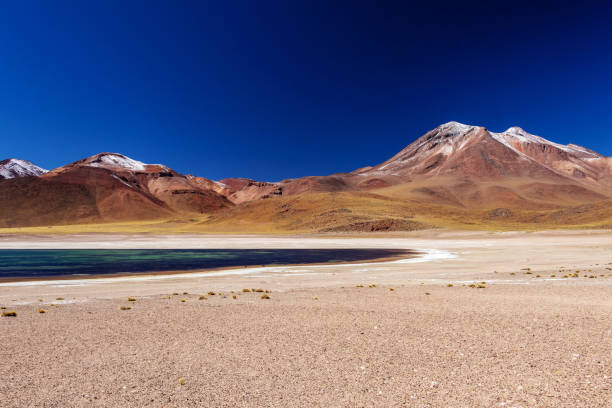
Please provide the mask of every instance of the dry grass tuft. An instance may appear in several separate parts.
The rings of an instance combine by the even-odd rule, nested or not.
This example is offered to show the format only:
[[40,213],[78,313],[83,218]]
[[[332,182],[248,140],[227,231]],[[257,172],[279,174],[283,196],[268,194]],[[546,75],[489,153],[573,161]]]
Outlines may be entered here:
[[479,284],[475,287],[478,288],[486,288],[486,285],[482,284]]
[[244,288],[243,287],[242,292],[247,293],[252,291],[248,288]]
[[361,284],[360,284],[355,286],[358,288],[362,288],[365,286]]
[[184,302],[182,303],[186,302],[186,299],[182,298],[181,300],[180,298],[180,302]]
[[189,293],[185,291],[181,294],[186,295],[190,294]]
[[183,386],[185,384],[185,380],[182,376],[178,381],[179,385]]
[[318,300],[318,297],[313,297],[313,300]]
[[368,287],[373,288],[374,288],[378,285],[374,284],[369,284]]
[[172,295],[175,296],[180,294],[177,292],[173,292]]
[[135,302],[136,300],[136,298],[134,297],[128,297],[127,300],[131,302]]
[[38,313],[41,314],[43,314],[47,312],[43,309],[39,309]]
[[261,297],[261,299],[270,299],[270,296],[269,295],[264,293]]
[[447,287],[451,287],[455,286],[451,283],[447,284]]
[[206,300],[207,298],[206,296],[202,295],[200,296],[199,296],[198,300]]
[[425,295],[431,295],[431,293],[429,292],[425,292]]
[[257,289],[252,289],[252,292],[263,293],[264,291],[264,290],[260,288],[255,288]]
[[57,296],[56,300],[60,301],[65,299],[62,297],[58,297]]
[[389,288],[389,291],[394,291],[394,288]]
[[236,295],[232,295],[232,296],[233,299],[237,299],[237,296]]
[[208,295],[212,296],[216,295],[216,293],[212,291],[210,291],[209,290]]
[[124,311],[127,310],[131,310],[131,307],[129,306],[120,306],[119,309],[120,310]]
[[14,311],[8,310],[9,311],[2,312],[2,317],[16,317],[17,315],[18,314]]

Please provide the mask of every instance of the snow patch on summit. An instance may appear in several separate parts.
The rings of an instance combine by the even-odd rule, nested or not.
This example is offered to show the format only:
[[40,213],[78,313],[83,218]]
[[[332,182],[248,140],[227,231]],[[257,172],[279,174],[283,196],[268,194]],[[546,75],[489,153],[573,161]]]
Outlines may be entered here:
[[97,160],[88,164],[89,166],[94,167],[117,167],[135,171],[144,171],[146,168],[146,164],[144,163],[119,154],[105,154],[100,156]]
[[43,174],[48,172],[48,170],[41,168],[26,160],[14,159],[8,159],[0,162],[0,179],[7,179],[31,176],[39,176]]

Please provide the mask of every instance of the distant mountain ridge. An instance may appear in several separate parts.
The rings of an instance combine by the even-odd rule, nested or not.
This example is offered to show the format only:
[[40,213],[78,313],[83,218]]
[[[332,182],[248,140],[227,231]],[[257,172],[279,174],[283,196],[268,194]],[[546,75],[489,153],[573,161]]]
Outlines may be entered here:
[[[520,211],[530,211],[527,221],[537,223],[550,211],[561,211],[553,221],[587,219],[580,215],[596,210],[599,218],[608,216],[609,205],[588,206],[611,201],[612,196],[612,159],[575,144],[562,145],[513,127],[497,134],[483,127],[448,122],[428,132],[382,163],[353,171],[326,176],[312,176],[272,183],[242,178],[230,178],[219,181],[179,173],[162,164],[147,164],[118,153],[100,153],[49,171],[23,160],[10,159],[0,162],[0,227],[49,225],[208,216],[202,225],[213,223],[252,225],[265,222],[293,229],[301,228],[330,231],[356,230],[364,226],[408,228],[427,224],[412,222],[416,207],[425,212],[473,214],[491,214],[492,221],[507,218]],[[356,213],[352,208],[358,201],[360,208]],[[293,208],[298,201],[302,207]]]

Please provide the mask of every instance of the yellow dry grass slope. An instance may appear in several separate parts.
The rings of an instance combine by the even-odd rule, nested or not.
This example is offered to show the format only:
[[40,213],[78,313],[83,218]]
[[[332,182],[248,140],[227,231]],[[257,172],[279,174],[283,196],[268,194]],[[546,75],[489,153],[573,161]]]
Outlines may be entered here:
[[246,203],[210,215],[177,217],[160,220],[36,227],[0,229],[0,234],[68,234],[91,233],[134,233],[169,234],[192,233],[251,233],[264,234],[329,232],[333,233],[352,232],[406,231],[433,228],[484,230],[531,230],[569,228],[612,228],[612,201],[604,201],[576,206],[558,206],[548,209],[523,209],[499,207],[495,208],[469,209],[458,205],[424,203],[416,197],[394,197],[370,193],[342,192],[308,194],[286,197],[275,197]]

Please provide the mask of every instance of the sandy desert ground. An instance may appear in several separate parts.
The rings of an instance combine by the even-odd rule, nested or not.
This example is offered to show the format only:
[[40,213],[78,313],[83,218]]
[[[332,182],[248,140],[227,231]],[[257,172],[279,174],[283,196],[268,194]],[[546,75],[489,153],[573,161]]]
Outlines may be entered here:
[[[424,253],[420,258],[382,263],[252,268],[182,274],[48,282],[0,283],[0,305],[17,313],[17,317],[0,317],[0,407],[64,407],[69,406],[174,407],[197,406],[259,407],[611,407],[612,388],[612,233],[604,231],[576,231],[487,233],[438,231],[398,235],[269,237],[237,236],[0,236],[0,248],[330,248],[375,247],[416,249]],[[270,299],[261,299],[261,292],[242,292],[243,287],[270,290]]]

